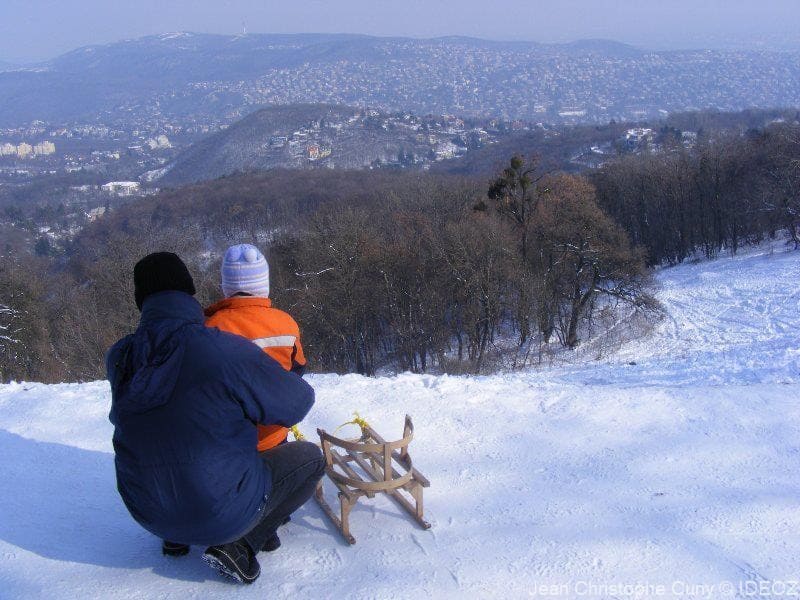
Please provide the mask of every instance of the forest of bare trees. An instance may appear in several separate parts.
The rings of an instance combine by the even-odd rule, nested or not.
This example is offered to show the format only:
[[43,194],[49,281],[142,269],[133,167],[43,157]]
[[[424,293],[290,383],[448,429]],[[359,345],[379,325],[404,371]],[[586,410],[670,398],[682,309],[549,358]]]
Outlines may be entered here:
[[104,377],[103,356],[109,345],[134,328],[139,317],[133,302],[132,267],[139,258],[154,250],[171,250],[183,257],[195,277],[199,301],[205,305],[219,298],[219,259],[229,243],[255,242],[269,255],[275,304],[293,314],[300,323],[313,370],[372,374],[386,370],[480,372],[524,366],[549,349],[573,349],[614,319],[616,313],[653,310],[650,266],[679,262],[697,255],[714,256],[786,231],[797,246],[800,187],[800,127],[780,124],[743,135],[710,137],[691,151],[677,146],[659,153],[628,156],[584,176],[544,172],[537,157],[515,156],[492,178],[480,180],[441,175],[365,172],[282,171],[234,176],[166,192],[121,208],[85,228],[62,256],[39,257],[4,253],[0,259],[0,379],[85,380]]
[[598,201],[605,211],[627,231],[633,243],[647,247],[649,264],[677,263],[698,252],[710,258],[725,250],[735,252],[740,245],[755,243],[782,230],[788,232],[795,245],[799,243],[797,229],[800,215],[800,128],[795,125],[776,125],[763,130],[752,130],[745,135],[723,134],[692,149],[649,155],[631,156],[609,165],[590,176],[598,191]]

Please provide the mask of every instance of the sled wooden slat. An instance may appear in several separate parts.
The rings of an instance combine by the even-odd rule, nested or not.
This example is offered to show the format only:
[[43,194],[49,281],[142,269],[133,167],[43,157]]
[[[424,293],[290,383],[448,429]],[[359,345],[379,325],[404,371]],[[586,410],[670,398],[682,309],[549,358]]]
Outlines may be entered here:
[[[413,474],[409,469],[406,474],[407,475],[401,476],[395,468],[390,460],[387,467],[386,459],[385,455],[376,457],[377,466],[384,470],[382,472],[391,472],[394,477],[398,479],[405,476],[407,479],[407,483],[410,482],[416,485],[421,483],[414,480]],[[414,486],[402,485],[403,489]],[[392,487],[398,487],[397,485]]]
[[337,453],[331,453],[335,464],[339,466],[347,475],[349,479],[360,481],[360,477],[352,468],[348,463],[348,457],[343,456]]
[[[410,460],[406,452],[406,457],[401,456],[400,452],[396,451],[393,454],[393,458],[399,462],[403,466],[412,471],[416,480],[424,487],[430,487],[430,482],[418,471],[412,467]],[[370,427],[368,425],[367,430],[370,436],[378,443],[385,443],[382,437]]]
[[369,476],[376,480],[380,480],[382,476],[376,471],[372,467],[368,461],[361,457],[355,454],[351,454],[351,459],[359,465],[363,469],[369,474]]
[[349,450],[357,450],[363,452],[383,452],[383,445],[379,443],[365,443],[363,444],[358,441],[345,440],[340,438],[335,437],[327,433],[322,430],[318,430],[321,439],[332,443],[336,446]]
[[[361,494],[354,493],[348,486],[348,482],[353,481],[363,481],[347,462],[346,458],[337,452],[332,453],[333,460],[349,477],[344,477],[338,473],[332,468],[329,472],[327,468],[325,472],[342,492],[352,499],[357,499]],[[370,493],[371,497],[375,493]]]
[[[421,484],[412,480],[401,488],[387,490],[387,494],[394,500],[420,524],[423,528],[427,529],[432,526],[422,518],[422,503]],[[366,471],[373,477],[377,477],[379,475],[374,472],[365,459],[355,456],[352,458]],[[399,489],[404,489],[410,493],[415,499],[417,506],[412,506],[410,502],[399,492]],[[419,497],[415,494],[415,488],[420,488]]]
[[376,480],[373,482],[367,481],[360,477],[347,463],[350,461],[355,461],[361,466],[360,462],[356,461],[355,456],[352,451],[348,451],[349,456],[342,456],[336,452],[332,452],[333,462],[344,470],[348,477],[343,476],[334,469],[326,470],[327,474],[334,482],[364,491],[369,497],[373,497],[375,492],[383,492],[398,485],[403,485],[412,479],[411,472],[402,476],[398,475],[397,481],[383,481],[382,476],[375,476],[370,472],[367,473]]
[[[351,458],[374,479],[378,480],[383,476],[375,469],[362,457],[355,455]],[[408,477],[406,483],[399,487],[403,489],[408,489],[416,484],[411,477]],[[383,491],[390,491],[394,489],[398,486],[393,486]],[[393,468],[393,472],[399,479],[400,475]]]
[[336,514],[327,502],[324,497],[322,481],[320,481],[315,492],[315,498],[325,515],[330,519],[345,538],[350,545],[355,544],[355,539],[351,534],[346,535],[344,534],[341,519]]
[[[420,503],[419,510],[414,506],[396,490],[390,492],[391,497],[402,506],[423,529],[429,529],[432,525],[423,519],[422,514],[422,507]],[[422,487],[417,485],[417,488],[420,492],[420,500],[417,501],[421,503],[421,494]]]
[[[383,475],[379,473],[379,469],[375,468],[362,458],[357,455],[350,454],[350,459],[356,462],[376,480],[382,479]],[[398,479],[405,476],[401,475],[392,465],[391,470],[393,478]],[[376,467],[381,466],[385,467],[384,459],[375,458],[373,462],[377,462]],[[406,481],[413,481],[413,475]],[[404,488],[409,487],[407,485],[400,486]]]
[[402,439],[388,443],[368,425],[361,425],[362,436],[355,440],[346,440],[335,437],[320,429],[318,431],[326,463],[326,474],[337,488],[340,505],[339,516],[325,500],[322,482],[317,487],[315,498],[327,516],[351,545],[356,541],[349,531],[349,514],[358,499],[365,496],[371,499],[377,493],[384,493],[389,496],[422,527],[426,529],[431,526],[423,517],[423,506],[422,489],[430,485],[429,481],[411,466],[411,460],[408,454],[408,446],[413,439],[413,424],[410,417],[406,415]]
[[397,480],[389,480],[369,481],[359,478],[347,477],[342,475],[334,470],[325,470],[329,477],[336,482],[367,492],[384,492],[404,485],[411,480],[413,476],[411,473],[407,473]]

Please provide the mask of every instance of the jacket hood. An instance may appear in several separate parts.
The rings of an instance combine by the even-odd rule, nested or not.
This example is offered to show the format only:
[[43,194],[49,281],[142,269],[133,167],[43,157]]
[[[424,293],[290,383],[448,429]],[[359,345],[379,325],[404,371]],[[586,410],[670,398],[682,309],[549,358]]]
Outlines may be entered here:
[[114,400],[111,417],[113,423],[115,412],[142,413],[166,404],[172,395],[185,350],[180,331],[187,326],[203,324],[202,309],[195,299],[183,292],[169,291],[154,294],[146,298],[143,304],[140,323],[135,333],[118,342],[109,352],[107,359],[107,367]]
[[228,309],[246,307],[258,307],[271,308],[272,306],[270,298],[251,296],[235,296],[221,300],[205,309],[204,313],[206,317],[210,317],[219,311]]

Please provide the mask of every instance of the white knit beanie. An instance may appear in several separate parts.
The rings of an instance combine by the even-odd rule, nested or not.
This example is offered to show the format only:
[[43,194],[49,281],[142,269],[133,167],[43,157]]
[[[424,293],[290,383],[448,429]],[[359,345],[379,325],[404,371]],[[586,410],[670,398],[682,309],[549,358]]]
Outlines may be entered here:
[[269,297],[269,269],[266,259],[255,246],[247,244],[240,244],[229,247],[226,252],[221,269],[222,287],[225,297],[231,297],[240,291],[257,297]]

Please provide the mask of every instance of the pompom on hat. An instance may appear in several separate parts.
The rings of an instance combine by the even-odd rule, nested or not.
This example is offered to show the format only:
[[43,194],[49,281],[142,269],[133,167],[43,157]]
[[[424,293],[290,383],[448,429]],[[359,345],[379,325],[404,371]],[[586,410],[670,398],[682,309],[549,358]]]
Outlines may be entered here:
[[225,297],[230,297],[238,293],[243,293],[259,297],[269,297],[269,266],[264,256],[255,246],[248,244],[240,244],[229,247],[224,256],[221,268],[222,289]]

